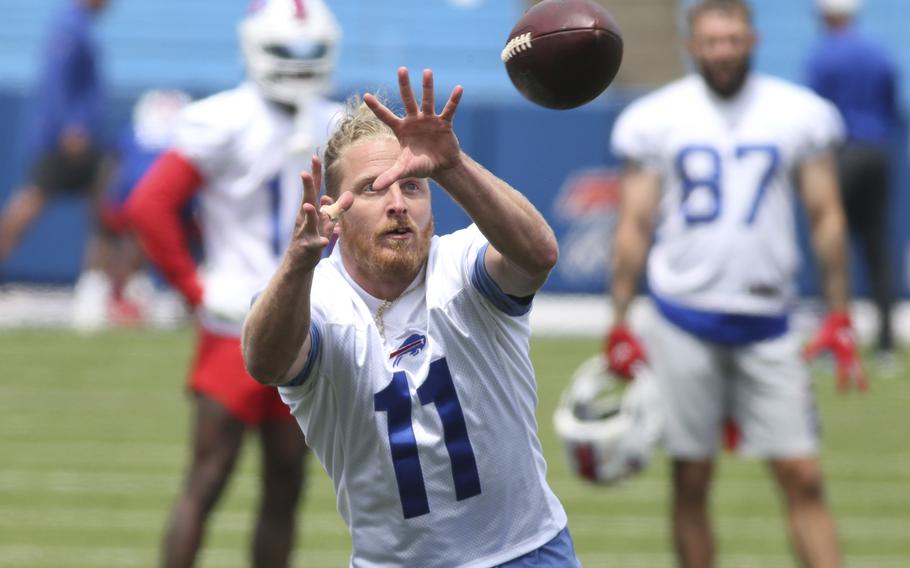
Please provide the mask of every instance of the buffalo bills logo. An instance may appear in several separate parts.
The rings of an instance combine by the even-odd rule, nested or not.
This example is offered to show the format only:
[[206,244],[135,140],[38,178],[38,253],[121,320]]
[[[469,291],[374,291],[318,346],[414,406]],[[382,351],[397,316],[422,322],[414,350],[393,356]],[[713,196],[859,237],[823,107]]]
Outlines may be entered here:
[[389,358],[394,360],[393,362],[393,366],[397,366],[402,358],[406,355],[416,356],[418,354],[426,347],[426,337],[421,334],[411,334],[402,344],[402,345],[391,353]]
[[600,292],[603,288],[603,276],[611,262],[609,256],[619,209],[620,193],[620,173],[618,169],[608,168],[592,168],[571,173],[563,184],[554,202],[555,226],[561,252],[556,272],[551,276],[550,285],[574,292]]

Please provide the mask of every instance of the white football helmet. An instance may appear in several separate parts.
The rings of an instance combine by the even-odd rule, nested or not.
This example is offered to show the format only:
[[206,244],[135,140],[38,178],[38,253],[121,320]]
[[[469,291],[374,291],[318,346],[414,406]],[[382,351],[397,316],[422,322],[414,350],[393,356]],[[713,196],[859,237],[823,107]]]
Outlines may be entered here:
[[293,105],[310,96],[317,95],[327,96],[331,90],[331,77],[336,64],[338,46],[341,36],[341,30],[333,14],[322,0],[254,0],[249,13],[240,23],[238,31],[248,76],[259,85],[267,97],[277,102]]
[[653,373],[645,364],[639,367],[631,384],[621,380],[608,371],[606,361],[600,354],[584,362],[574,373],[571,384],[564,391],[554,417],[555,429],[562,442],[572,469],[576,474],[591,481],[608,484],[616,482],[645,468],[661,438],[664,420],[659,393]]

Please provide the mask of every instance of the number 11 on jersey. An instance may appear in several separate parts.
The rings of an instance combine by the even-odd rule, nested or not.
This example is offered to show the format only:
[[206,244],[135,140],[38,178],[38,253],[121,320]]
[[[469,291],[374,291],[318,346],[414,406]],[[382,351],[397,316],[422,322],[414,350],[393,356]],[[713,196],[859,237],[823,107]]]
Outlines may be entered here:
[[[411,518],[429,513],[430,509],[418,453],[418,448],[412,425],[411,400],[406,373],[400,370],[394,374],[391,383],[381,391],[374,395],[374,407],[376,411],[386,413],[390,448],[404,517]],[[475,457],[468,434],[464,416],[446,360],[442,358],[431,363],[427,378],[417,390],[421,405],[434,404],[442,422],[444,439],[450,460],[456,500],[460,501],[481,494],[481,488]]]

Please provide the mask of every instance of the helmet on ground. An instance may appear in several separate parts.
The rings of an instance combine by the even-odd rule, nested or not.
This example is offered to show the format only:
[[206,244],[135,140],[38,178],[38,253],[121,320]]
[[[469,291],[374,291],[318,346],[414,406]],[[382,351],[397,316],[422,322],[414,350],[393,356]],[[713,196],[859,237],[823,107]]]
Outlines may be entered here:
[[239,36],[248,76],[259,86],[267,97],[277,102],[292,105],[309,96],[330,94],[331,79],[336,63],[338,46],[341,36],[341,30],[333,14],[322,0],[253,0],[248,14],[239,25]]
[[645,365],[640,366],[633,381],[627,383],[609,372],[604,357],[598,355],[587,360],[575,371],[571,383],[564,391],[554,417],[555,429],[563,444],[570,465],[575,474],[591,481],[608,484],[616,482],[643,469],[649,463],[654,450],[660,440],[664,421],[659,394],[653,372]]

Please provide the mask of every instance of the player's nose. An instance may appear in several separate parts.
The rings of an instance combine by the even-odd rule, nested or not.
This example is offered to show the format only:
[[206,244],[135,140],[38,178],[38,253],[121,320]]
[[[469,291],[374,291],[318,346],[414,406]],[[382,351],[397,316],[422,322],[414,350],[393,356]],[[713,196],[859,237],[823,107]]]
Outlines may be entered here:
[[408,207],[404,194],[398,182],[396,182],[391,185],[386,193],[386,197],[387,201],[386,205],[387,211],[390,215],[401,215],[407,213]]

